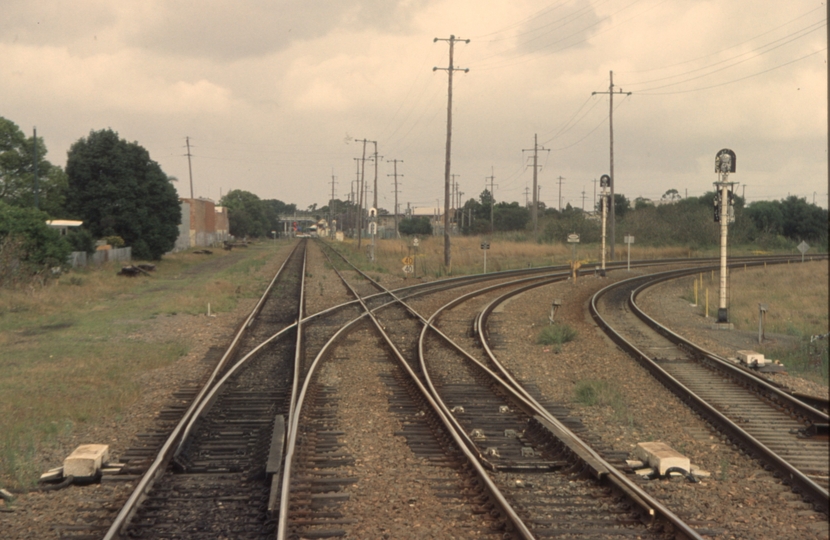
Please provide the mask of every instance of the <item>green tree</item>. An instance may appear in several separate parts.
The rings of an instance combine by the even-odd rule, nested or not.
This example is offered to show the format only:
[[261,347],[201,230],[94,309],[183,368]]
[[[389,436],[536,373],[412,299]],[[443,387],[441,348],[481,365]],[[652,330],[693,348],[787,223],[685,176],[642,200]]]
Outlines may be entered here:
[[[270,235],[270,230],[280,230],[271,227],[279,223],[272,223],[277,214],[273,212],[273,205],[262,200],[256,195],[250,192],[242,190],[231,190],[221,199],[220,204],[228,208],[230,234],[240,238],[251,237],[262,237]],[[268,215],[272,216],[270,221]]]
[[67,197],[67,209],[75,216],[84,221],[85,225],[95,237],[118,235],[132,248],[134,257],[156,260],[173,248],[178,234],[178,226],[181,221],[181,209],[176,191],[167,176],[144,148],[135,142],[131,143],[119,138],[118,134],[110,129],[90,132],[89,136],[76,141],[69,150],[66,169],[70,188]]
[[508,203],[502,202],[495,205],[494,214],[495,229],[498,231],[515,231],[525,229],[530,219],[530,211],[516,202]]
[[399,224],[399,232],[404,235],[432,235],[432,227],[429,218],[422,216],[402,220]]
[[781,204],[777,201],[757,201],[747,207],[747,214],[754,224],[755,228],[762,234],[778,235],[783,234],[784,216],[781,210]]
[[50,216],[57,217],[62,216],[67,183],[66,175],[61,168],[53,165],[46,159],[47,149],[42,138],[27,137],[14,122],[0,116],[0,200],[14,206],[35,207],[35,185],[34,162],[35,149],[37,148],[38,208],[47,212]]
[[69,243],[57,231],[46,224],[48,217],[46,213],[32,208],[24,208],[12,206],[0,201],[0,285],[6,285],[51,266],[59,266],[64,264],[71,250]]
[[810,240],[821,241],[827,239],[828,231],[828,212],[815,205],[807,203],[806,199],[795,196],[790,196],[781,201],[781,210],[784,217],[783,230],[784,236],[795,241]]

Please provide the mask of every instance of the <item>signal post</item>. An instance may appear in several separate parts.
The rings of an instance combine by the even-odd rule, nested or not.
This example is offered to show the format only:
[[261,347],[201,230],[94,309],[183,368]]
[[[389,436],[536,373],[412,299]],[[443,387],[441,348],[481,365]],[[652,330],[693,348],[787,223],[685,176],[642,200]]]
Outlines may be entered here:
[[714,200],[714,221],[720,223],[720,279],[719,302],[717,321],[717,325],[729,325],[727,304],[728,286],[727,245],[728,223],[735,218],[732,211],[733,197],[732,189],[736,182],[728,182],[729,174],[736,172],[736,155],[731,149],[722,149],[717,153],[715,161],[715,171],[719,176],[719,181],[714,183],[717,191]]

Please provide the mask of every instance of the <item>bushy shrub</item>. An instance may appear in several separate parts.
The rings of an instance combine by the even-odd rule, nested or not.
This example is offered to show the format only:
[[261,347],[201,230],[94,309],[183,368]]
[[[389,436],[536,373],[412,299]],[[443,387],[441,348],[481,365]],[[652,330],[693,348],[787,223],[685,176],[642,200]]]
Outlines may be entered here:
[[0,286],[6,286],[18,281],[23,281],[46,268],[63,265],[71,251],[71,246],[59,233],[56,229],[49,227],[46,223],[49,215],[36,209],[14,207],[0,201],[0,265]]

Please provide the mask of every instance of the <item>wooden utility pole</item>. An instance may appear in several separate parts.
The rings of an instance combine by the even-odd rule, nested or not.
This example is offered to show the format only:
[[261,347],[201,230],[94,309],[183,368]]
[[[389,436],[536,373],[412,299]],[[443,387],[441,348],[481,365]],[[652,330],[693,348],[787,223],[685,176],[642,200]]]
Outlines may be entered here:
[[378,198],[377,180],[378,172],[378,160],[379,158],[377,148],[377,141],[371,141],[374,145],[374,183],[373,202],[373,206],[377,211],[378,205]]
[[457,222],[458,208],[460,203],[459,198],[458,184],[455,180],[456,176],[460,176],[460,174],[451,174],[451,184],[452,200],[453,218],[452,222]]
[[538,235],[538,191],[537,184],[538,162],[538,150],[550,151],[538,145],[537,140],[537,134],[534,134],[534,148],[531,150],[523,150],[523,152],[528,151],[533,151],[533,189],[532,218],[534,237]]
[[189,140],[189,136],[186,136],[187,155],[188,161],[189,174],[190,188],[190,198],[192,199],[194,198],[193,181],[192,177],[191,156]]
[[[394,171],[393,175],[386,175],[389,176],[394,176],[394,192],[395,196],[394,203],[394,214],[395,226],[396,238],[400,238],[398,226],[398,182],[397,163],[399,162],[403,163],[403,160],[393,159],[395,160],[387,160],[387,162],[392,162]],[[400,176],[404,176],[402,173]]]
[[560,214],[562,211],[562,196],[561,192],[562,182],[565,178],[560,175],[558,178],[559,192],[558,207]]
[[494,187],[496,186],[494,183],[494,175],[492,165],[491,168],[491,176],[484,178],[490,180],[491,209],[491,236],[494,232],[494,199],[495,201],[494,192]]
[[585,198],[585,191],[583,186],[582,195],[582,210],[584,214],[585,208],[584,210]]
[[[613,71],[610,71],[610,83],[608,92],[593,92],[592,95],[601,94],[609,94],[609,121],[610,143],[610,168],[609,175],[611,179],[610,184],[609,234],[610,240],[610,257],[613,262],[615,255],[615,195],[614,154],[613,119],[613,98],[614,94],[613,75]],[[619,94],[631,95],[631,92],[624,92],[620,88]]]
[[365,171],[366,145],[369,141],[365,139],[361,140],[356,140],[356,142],[363,142],[363,153],[361,159],[361,169],[358,187],[358,196],[359,202],[357,216],[358,251],[360,250],[362,241],[362,218],[364,199]]
[[37,154],[38,144],[36,128],[35,126],[33,129],[33,163],[34,185],[34,208],[39,210],[39,189],[38,166],[38,152]]
[[334,171],[332,170],[332,179],[331,183],[332,187],[331,197],[329,205],[329,227],[332,231],[331,227],[334,217],[334,203],[335,191],[336,177],[333,173]]
[[[469,72],[468,68],[463,69],[454,67],[453,63],[454,43],[458,41],[469,43],[469,39],[465,40],[457,39],[453,34],[447,39],[440,39],[440,40],[449,42],[449,63],[447,68],[442,68],[434,67],[432,71],[445,70],[448,72],[448,96],[447,119],[447,128],[445,170],[444,211],[444,263],[447,268],[451,268],[451,253],[449,223],[450,172],[451,168],[451,142],[452,120],[452,80],[454,71],[460,71]],[[434,38],[434,42],[438,42],[440,38]]]

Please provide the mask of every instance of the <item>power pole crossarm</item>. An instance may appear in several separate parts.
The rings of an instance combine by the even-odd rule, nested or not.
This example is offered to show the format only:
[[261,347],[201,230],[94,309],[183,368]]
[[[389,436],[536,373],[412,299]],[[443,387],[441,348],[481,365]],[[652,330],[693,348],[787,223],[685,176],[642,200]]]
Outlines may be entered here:
[[452,80],[454,71],[460,71],[469,72],[469,68],[454,68],[453,61],[454,45],[457,40],[465,43],[469,43],[470,39],[464,40],[459,39],[452,35],[447,39],[435,38],[433,42],[442,41],[447,41],[449,44],[449,63],[447,68],[434,67],[432,71],[445,70],[448,72],[448,96],[447,119],[447,132],[445,166],[444,218],[444,263],[447,268],[451,268],[450,225],[449,221],[450,191],[451,149],[452,115]]

